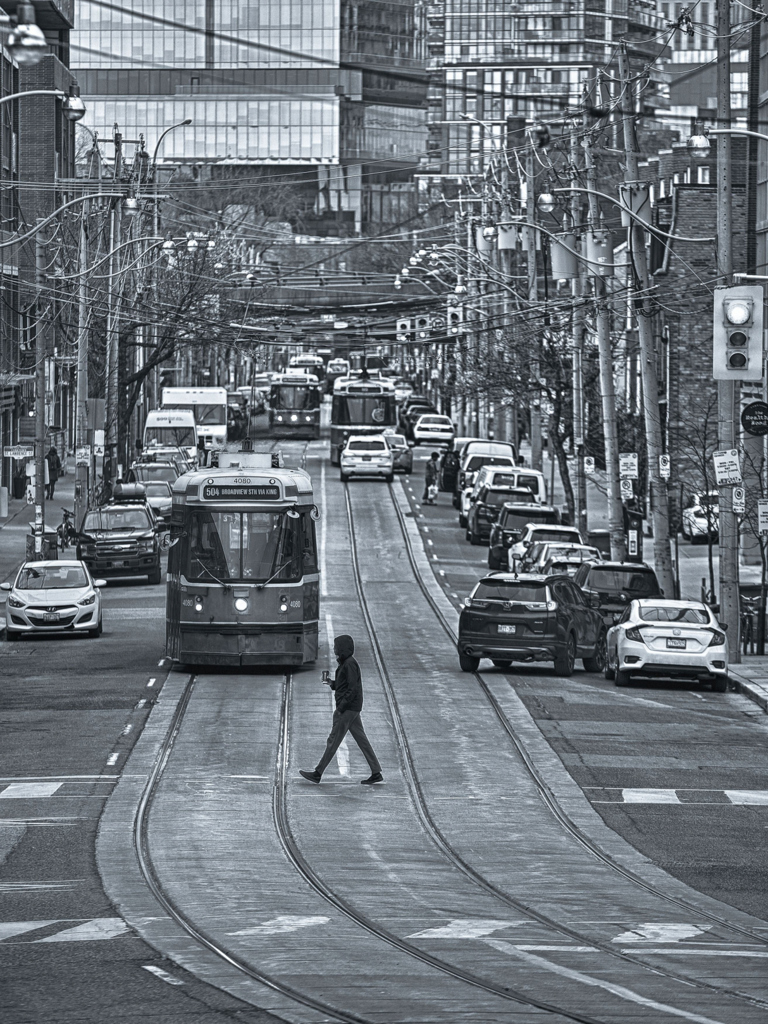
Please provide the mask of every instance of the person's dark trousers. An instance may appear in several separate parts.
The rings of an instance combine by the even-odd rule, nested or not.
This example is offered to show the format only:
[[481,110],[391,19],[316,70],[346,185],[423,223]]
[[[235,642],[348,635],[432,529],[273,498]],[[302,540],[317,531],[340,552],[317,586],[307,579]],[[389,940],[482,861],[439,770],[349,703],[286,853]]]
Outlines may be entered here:
[[356,711],[347,711],[342,713],[334,711],[332,728],[327,741],[326,749],[315,770],[318,774],[322,775],[338,749],[347,732],[350,732],[364,756],[373,775],[381,772],[381,767],[364,729],[360,714]]

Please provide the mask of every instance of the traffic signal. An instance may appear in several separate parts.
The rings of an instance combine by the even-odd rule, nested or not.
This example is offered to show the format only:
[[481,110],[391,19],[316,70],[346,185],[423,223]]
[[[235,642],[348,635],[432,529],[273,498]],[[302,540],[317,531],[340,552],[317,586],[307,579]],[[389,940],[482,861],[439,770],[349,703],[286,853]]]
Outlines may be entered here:
[[763,288],[759,285],[740,285],[732,287],[715,289],[713,335],[713,377],[717,380],[761,380],[763,375]]
[[448,305],[446,310],[447,332],[450,335],[457,335],[463,332],[463,306]]
[[396,339],[398,342],[405,343],[412,341],[412,333],[413,327],[411,319],[407,318],[402,318],[397,320],[396,325]]
[[422,341],[428,339],[431,328],[431,318],[427,315],[422,315],[415,318],[414,327],[415,325],[416,339],[418,341]]

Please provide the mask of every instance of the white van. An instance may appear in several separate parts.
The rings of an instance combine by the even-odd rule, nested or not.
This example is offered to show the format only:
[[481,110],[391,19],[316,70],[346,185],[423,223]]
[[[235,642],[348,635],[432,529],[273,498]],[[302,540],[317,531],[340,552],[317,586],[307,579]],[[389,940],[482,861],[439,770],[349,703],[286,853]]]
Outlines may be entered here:
[[153,448],[182,448],[191,460],[197,462],[198,452],[198,436],[194,413],[186,409],[161,409],[149,411],[145,424],[143,439],[145,454],[150,454]]
[[488,465],[481,468],[476,475],[471,495],[471,501],[475,500],[482,486],[487,485],[494,488],[508,487],[513,488],[526,488],[532,492],[534,503],[539,504],[547,504],[546,484],[543,473],[526,468],[518,467],[512,468],[495,465]]

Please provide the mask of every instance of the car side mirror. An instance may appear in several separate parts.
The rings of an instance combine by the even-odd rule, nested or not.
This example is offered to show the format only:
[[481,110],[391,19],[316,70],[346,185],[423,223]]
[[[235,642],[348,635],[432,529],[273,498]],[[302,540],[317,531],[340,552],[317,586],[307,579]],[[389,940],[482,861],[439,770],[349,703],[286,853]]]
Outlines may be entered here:
[[600,605],[600,599],[599,594],[593,594],[595,593],[589,595],[589,603],[592,608],[599,609]]
[[8,582],[4,582],[0,584],[0,590],[6,591],[10,591],[12,588],[12,584]]
[[93,581],[93,586],[97,588],[106,587],[108,582],[104,579],[97,579]]
[[729,628],[727,623],[719,623],[720,628],[723,632],[727,633]]

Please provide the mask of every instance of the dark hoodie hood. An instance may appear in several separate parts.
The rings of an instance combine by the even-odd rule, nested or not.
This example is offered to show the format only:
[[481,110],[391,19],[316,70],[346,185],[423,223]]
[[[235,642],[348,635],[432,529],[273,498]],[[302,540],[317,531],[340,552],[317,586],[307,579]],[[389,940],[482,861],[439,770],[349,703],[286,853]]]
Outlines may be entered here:
[[353,655],[355,647],[353,638],[348,635],[340,635],[334,639],[334,652],[337,657],[344,660]]

